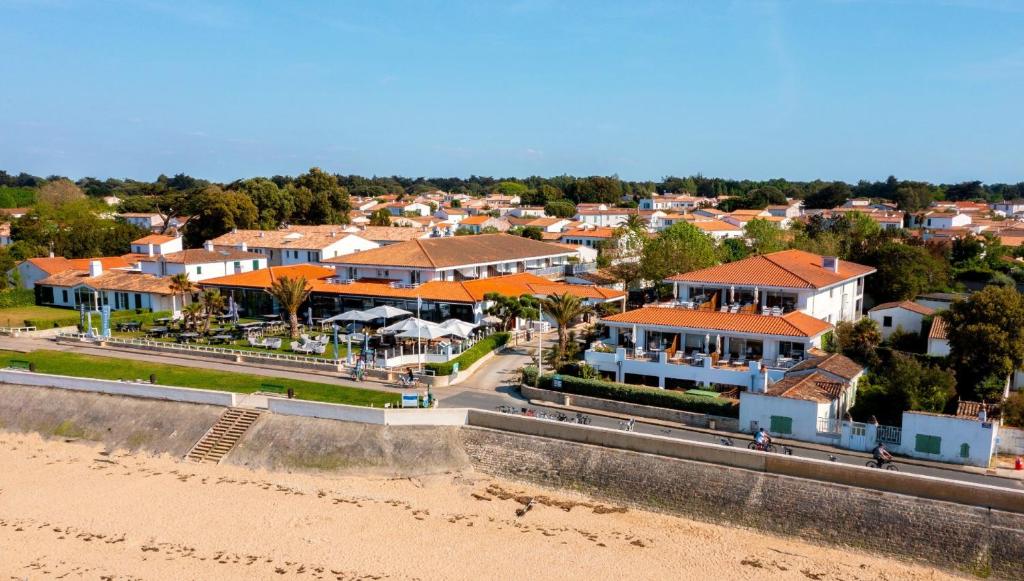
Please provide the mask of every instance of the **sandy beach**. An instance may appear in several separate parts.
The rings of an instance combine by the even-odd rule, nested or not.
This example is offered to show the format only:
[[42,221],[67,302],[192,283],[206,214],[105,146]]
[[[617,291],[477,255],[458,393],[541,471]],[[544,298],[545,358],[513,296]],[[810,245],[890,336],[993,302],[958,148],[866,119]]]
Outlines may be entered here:
[[[88,443],[45,440],[37,436],[0,432],[0,573],[6,579],[552,579],[806,579],[816,580],[943,579],[949,576],[934,569],[612,505],[567,493],[553,492],[472,473],[400,479],[255,472],[235,467],[194,465],[171,458],[110,452]],[[535,500],[532,510],[520,517],[515,514],[529,497]]]

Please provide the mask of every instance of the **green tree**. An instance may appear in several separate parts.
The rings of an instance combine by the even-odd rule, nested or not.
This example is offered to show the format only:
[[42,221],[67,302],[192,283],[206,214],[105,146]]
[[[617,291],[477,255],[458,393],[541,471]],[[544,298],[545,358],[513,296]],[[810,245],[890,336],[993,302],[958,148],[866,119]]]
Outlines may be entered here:
[[843,182],[833,182],[823,187],[805,199],[805,207],[808,209],[831,209],[842,205],[853,196],[849,185]]
[[678,222],[663,231],[645,245],[641,261],[641,273],[645,280],[661,281],[674,274],[696,270],[716,264],[717,253],[713,240],[691,224],[684,222]]
[[181,304],[183,308],[186,303],[188,297],[191,296],[195,289],[194,285],[190,279],[188,273],[183,272],[172,275],[169,280],[169,287],[172,294],[181,297]]
[[258,225],[260,229],[273,229],[285,223],[289,222],[294,211],[294,204],[292,198],[273,181],[262,178],[255,178],[242,181],[238,184],[237,189],[249,197],[258,210]]
[[749,240],[751,248],[755,254],[767,254],[785,249],[786,244],[783,231],[777,224],[761,219],[755,219],[748,222],[745,228],[745,236]]
[[520,234],[522,237],[531,239],[536,240],[542,240],[543,238],[541,229],[535,226],[530,226],[523,228]]
[[1002,404],[1002,409],[1001,418],[1003,423],[1009,426],[1024,428],[1024,392],[1019,391],[1010,395]]
[[371,213],[369,220],[369,224],[373,226],[391,226],[391,214],[387,208],[380,208]]
[[339,184],[336,176],[327,173],[315,167],[297,177],[294,183],[294,192],[296,207],[296,220],[305,224],[347,224],[349,220],[350,202],[348,191]]
[[839,352],[864,365],[874,364],[877,360],[875,351],[882,341],[882,337],[877,325],[872,319],[865,317],[855,322],[844,321],[837,324],[834,336]]
[[[959,393],[963,399],[994,401],[999,398],[999,386],[1013,371],[1024,366],[1024,297],[1013,288],[990,286],[964,300],[954,302],[947,311],[941,314],[947,321],[947,335],[950,347],[950,360],[957,375]],[[995,382],[984,383],[987,378],[996,378]]]
[[719,253],[722,262],[732,262],[746,258],[751,255],[751,250],[743,239],[739,238],[727,238],[721,242],[719,249]]
[[948,263],[935,257],[926,248],[895,242],[886,242],[869,251],[863,259],[866,264],[875,267],[878,271],[866,279],[867,291],[877,303],[912,299],[921,293],[945,289],[949,283],[950,270]]
[[565,200],[554,200],[547,203],[544,207],[545,214],[549,216],[561,218],[570,218],[576,215],[576,207],[571,201]]
[[499,183],[493,188],[493,192],[503,195],[510,196],[522,196],[526,194],[529,189],[526,185],[516,182],[508,181],[504,181]]
[[299,333],[298,310],[307,299],[311,290],[305,277],[299,276],[294,278],[283,276],[273,280],[267,292],[273,297],[283,311],[287,312],[290,329],[290,335],[292,339],[298,339]]
[[219,290],[205,290],[200,297],[200,302],[203,308],[204,315],[203,322],[203,328],[204,332],[209,330],[210,319],[221,313],[227,306],[227,299],[221,294]]
[[255,205],[247,195],[238,191],[224,191],[218,186],[212,185],[203,189],[194,199],[196,210],[186,229],[186,242],[193,246],[197,246],[208,240],[215,238],[235,228],[242,229],[255,228],[258,224],[259,213]]
[[542,300],[541,305],[543,312],[555,322],[558,336],[557,353],[557,364],[553,365],[556,369],[565,359],[567,354],[566,348],[568,341],[567,331],[570,324],[578,318],[594,311],[580,297],[566,293],[560,294],[554,294]]
[[955,378],[949,371],[936,366],[924,366],[916,358],[894,352],[889,359],[862,379],[858,391],[858,397],[852,412],[855,418],[865,421],[874,416],[883,424],[898,425],[902,422],[902,412],[907,410],[941,413],[956,396]]
[[524,295],[517,297],[509,296],[498,293],[488,293],[484,295],[484,300],[491,303],[485,312],[489,315],[497,317],[502,321],[500,325],[501,330],[508,331],[514,326],[516,319],[531,320],[537,320],[539,303],[537,299],[529,295]]
[[646,233],[623,225],[617,228],[611,238],[601,243],[599,250],[599,263],[611,275],[623,283],[625,289],[629,289],[642,279],[642,258],[645,245],[648,240]]

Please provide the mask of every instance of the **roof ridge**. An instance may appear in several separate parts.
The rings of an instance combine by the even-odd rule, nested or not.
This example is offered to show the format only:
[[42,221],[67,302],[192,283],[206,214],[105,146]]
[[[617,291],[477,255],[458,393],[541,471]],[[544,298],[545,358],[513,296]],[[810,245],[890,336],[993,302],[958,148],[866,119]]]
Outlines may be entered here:
[[813,288],[818,288],[811,281],[790,269],[789,269],[775,261],[769,256],[786,253],[797,253],[804,254],[804,252],[797,249],[787,249],[768,254],[758,255],[769,261],[776,266],[784,270],[788,273],[801,280]]

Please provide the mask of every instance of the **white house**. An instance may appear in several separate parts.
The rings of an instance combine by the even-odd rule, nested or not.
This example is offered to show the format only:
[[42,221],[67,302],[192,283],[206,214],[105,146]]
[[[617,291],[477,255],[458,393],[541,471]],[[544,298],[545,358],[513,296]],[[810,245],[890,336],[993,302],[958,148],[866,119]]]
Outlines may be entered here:
[[464,219],[468,217],[468,212],[462,208],[440,207],[434,215],[443,220],[454,224],[458,224]]
[[345,227],[334,225],[321,226],[291,226],[285,229],[265,231],[261,230],[234,230],[212,240],[216,249],[228,249],[233,248],[265,255],[268,266],[277,266],[306,263],[317,263],[332,258],[361,251],[376,249],[381,245],[346,231]]
[[339,279],[347,280],[364,279],[387,279],[401,284],[416,285],[436,280],[451,281],[469,280],[525,272],[543,275],[562,275],[569,258],[578,254],[570,248],[506,234],[483,234],[476,236],[465,236],[411,240],[381,248],[325,260],[323,262],[334,266]]
[[935,310],[908,300],[879,304],[868,311],[869,318],[877,323],[883,339],[887,339],[898,330],[903,332],[919,334],[922,332],[924,319],[934,314]]
[[91,310],[98,310],[101,306],[108,305],[114,310],[140,309],[177,311],[180,307],[170,287],[170,279],[136,271],[120,270],[105,270],[100,260],[92,260],[86,270],[65,270],[37,282],[38,303],[44,305],[76,308],[83,306]]
[[664,281],[673,285],[677,301],[687,306],[717,310],[725,309],[733,312],[768,313],[799,311],[833,325],[841,321],[857,321],[862,315],[864,279],[876,269],[831,257],[826,257],[798,250],[785,250],[672,276]]
[[[893,452],[921,459],[988,467],[996,448],[999,424],[980,413],[981,405],[973,402],[961,402],[956,416],[913,411],[903,411],[900,443],[891,447]],[[971,414],[969,410],[978,408],[978,413]]]
[[744,228],[722,220],[706,219],[700,219],[690,222],[693,226],[697,228],[707,235],[718,241],[730,238],[741,238],[744,234]]
[[508,213],[510,215],[519,218],[542,218],[546,216],[546,213],[543,206],[519,206],[511,209]]
[[75,270],[82,271],[88,270],[92,261],[99,261],[103,268],[109,270],[127,270],[133,267],[132,262],[126,257],[103,257],[88,259],[71,259],[51,256],[27,259],[19,263],[8,274],[9,278],[13,275],[13,271],[17,271],[17,277],[22,287],[28,289],[33,289],[38,282],[51,276],[62,272]]
[[591,209],[580,209],[579,206],[574,220],[600,227],[616,227],[626,222],[630,215],[638,214],[638,210],[625,208]]
[[183,251],[182,237],[178,236],[171,236],[156,234],[152,234],[131,242],[131,252],[135,254],[151,256],[168,254]]
[[187,274],[190,280],[198,281],[267,268],[267,258],[261,254],[233,248],[218,249],[209,241],[200,249],[190,249],[164,254],[149,256],[140,259],[140,272],[160,277],[172,276],[183,273]]
[[1024,199],[1015,199],[995,203],[991,205],[992,209],[996,212],[1006,216],[1012,216],[1017,214],[1024,213]]
[[928,211],[924,216],[922,226],[929,229],[944,230],[953,229],[963,227],[972,223],[972,219],[969,214],[957,212],[939,211]]
[[931,356],[942,357],[949,355],[950,351],[949,342],[947,336],[947,325],[945,319],[940,315],[933,318],[931,326],[929,330],[927,342],[927,354]]

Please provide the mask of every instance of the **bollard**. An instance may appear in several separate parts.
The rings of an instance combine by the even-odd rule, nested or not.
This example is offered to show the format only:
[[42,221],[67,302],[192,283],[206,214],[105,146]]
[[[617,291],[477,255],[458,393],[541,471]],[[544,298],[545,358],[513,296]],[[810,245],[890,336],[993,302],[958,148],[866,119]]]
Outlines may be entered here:
[[1023,457],[1020,456],[1016,457],[1015,462],[1014,469],[1018,471],[1023,470],[1024,470],[1024,461],[1022,461],[1022,458]]
[[288,388],[287,391],[287,398],[289,399],[293,399],[294,397],[294,389],[292,388]]

